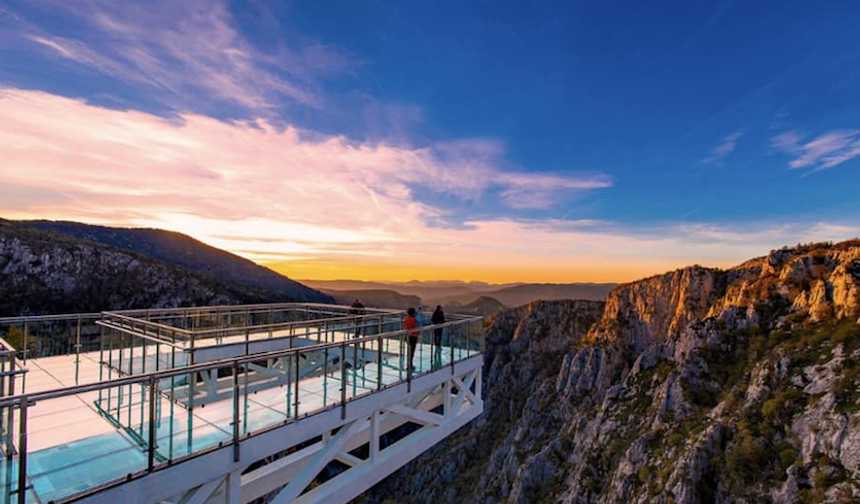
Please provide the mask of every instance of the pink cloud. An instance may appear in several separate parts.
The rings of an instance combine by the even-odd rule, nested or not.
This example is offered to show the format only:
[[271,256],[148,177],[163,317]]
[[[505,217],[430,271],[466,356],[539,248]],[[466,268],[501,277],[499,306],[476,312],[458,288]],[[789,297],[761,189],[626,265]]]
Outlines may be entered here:
[[340,136],[305,135],[295,128],[277,128],[265,121],[228,122],[193,114],[183,114],[177,122],[142,112],[105,109],[80,101],[38,92],[2,89],[0,96],[0,214],[7,218],[68,219],[115,225],[153,226],[176,230],[258,260],[359,261],[367,258],[413,265],[418,269],[453,267],[517,272],[532,268],[559,272],[558,282],[580,271],[580,279],[626,280],[708,258],[724,265],[777,246],[802,240],[809,229],[800,226],[775,228],[774,232],[669,226],[650,230],[629,231],[605,222],[570,220],[527,221],[510,218],[474,219],[455,229],[427,226],[428,220],[444,215],[444,210],[417,200],[412,187],[432,181],[434,190],[456,197],[476,198],[501,186],[508,199],[555,199],[569,191],[590,191],[611,184],[603,175],[571,176],[504,171],[495,164],[503,150],[500,144],[482,139],[419,148],[357,142]]
[[9,89],[0,91],[0,118],[5,128],[0,134],[0,152],[4,160],[2,182],[21,186],[46,188],[73,201],[53,204],[50,199],[29,210],[46,215],[65,216],[103,214],[100,220],[109,221],[113,210],[136,215],[150,215],[153,223],[175,219],[182,214],[205,215],[208,219],[238,221],[249,219],[285,221],[329,229],[370,230],[389,238],[404,234],[400,229],[421,229],[426,218],[441,216],[444,210],[417,201],[412,192],[417,185],[462,198],[478,198],[487,191],[500,185],[511,199],[515,193],[545,195],[549,200],[556,191],[607,187],[605,177],[582,177],[501,171],[495,166],[502,147],[493,141],[468,140],[421,148],[355,142],[342,136],[302,135],[295,127],[277,128],[262,119],[251,122],[227,122],[200,115],[184,114],[174,122],[144,112],[111,110],[44,93]]

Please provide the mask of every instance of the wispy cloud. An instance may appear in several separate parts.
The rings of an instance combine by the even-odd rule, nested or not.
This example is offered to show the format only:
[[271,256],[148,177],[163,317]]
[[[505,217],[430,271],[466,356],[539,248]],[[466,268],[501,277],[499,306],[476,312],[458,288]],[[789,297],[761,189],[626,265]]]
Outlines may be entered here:
[[184,2],[161,1],[157,2],[92,0],[66,2],[39,0],[59,12],[63,12],[86,28],[88,41],[102,41],[96,46],[81,39],[48,33],[31,23],[18,23],[21,38],[37,44],[56,56],[70,60],[122,81],[144,84],[166,101],[188,102],[187,98],[203,101],[208,97],[258,112],[277,107],[282,98],[310,107],[322,107],[325,98],[317,91],[316,80],[324,76],[351,72],[356,62],[346,54],[318,41],[310,41],[290,47],[282,42],[277,50],[263,53],[252,44],[237,30],[225,0],[199,0]]
[[738,142],[743,133],[739,131],[736,131],[724,137],[721,143],[711,151],[709,156],[702,160],[703,164],[719,162],[735,150]]
[[527,209],[541,209],[548,208],[558,203],[558,199],[568,194],[589,190],[611,187],[612,183],[611,178],[603,174],[574,177],[549,174],[518,172],[501,173],[496,178],[504,187],[500,195],[503,202],[512,208]]
[[772,144],[776,149],[795,156],[789,163],[790,169],[810,168],[815,171],[831,168],[860,155],[860,130],[837,129],[823,134],[804,142],[804,136],[796,131],[785,132],[772,138]]

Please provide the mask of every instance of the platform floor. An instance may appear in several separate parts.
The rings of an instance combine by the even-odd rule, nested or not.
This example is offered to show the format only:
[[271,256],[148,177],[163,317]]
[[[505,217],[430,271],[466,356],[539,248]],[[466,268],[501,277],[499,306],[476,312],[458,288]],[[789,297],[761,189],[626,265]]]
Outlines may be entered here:
[[[146,468],[148,455],[142,441],[148,439],[148,389],[137,385],[111,390],[113,404],[111,416],[120,418],[120,427],[108,420],[96,405],[99,391],[41,401],[28,408],[28,502],[45,502],[72,494]],[[225,399],[191,410],[159,394],[157,402],[156,443],[159,460],[171,459],[232,440],[233,400]],[[78,363],[74,355],[29,359],[26,387],[28,393],[72,386],[80,384],[99,382],[98,352],[81,354]],[[270,387],[241,397],[242,434],[291,420],[295,413],[295,384]],[[340,371],[334,374],[312,376],[299,381],[299,417],[339,403],[341,399]],[[378,366],[375,362],[350,370],[347,382],[347,401],[377,388]],[[17,484],[17,456],[10,460],[0,457],[0,504],[14,501]],[[388,348],[383,361],[382,383],[386,385],[405,379],[405,356],[398,354],[396,348]],[[434,357],[432,345],[418,344],[415,358],[416,373],[450,363],[450,349]],[[466,349],[457,349],[454,358],[458,360],[470,356]]]

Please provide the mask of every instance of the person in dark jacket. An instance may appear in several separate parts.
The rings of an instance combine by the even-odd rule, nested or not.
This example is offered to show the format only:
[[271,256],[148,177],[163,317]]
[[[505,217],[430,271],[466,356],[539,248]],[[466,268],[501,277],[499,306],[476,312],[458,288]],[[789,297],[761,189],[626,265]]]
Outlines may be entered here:
[[[350,314],[356,316],[365,315],[365,307],[356,296],[351,306]],[[356,319],[354,324],[356,324],[354,337],[357,338],[361,336],[362,329],[360,325],[364,322],[360,319]]]
[[[434,330],[434,339],[433,343],[434,347],[434,362],[436,368],[441,367],[442,347],[442,339],[444,331],[444,327],[436,327]],[[437,306],[431,317],[431,323],[435,326],[445,323],[445,316],[441,305],[437,305]]]

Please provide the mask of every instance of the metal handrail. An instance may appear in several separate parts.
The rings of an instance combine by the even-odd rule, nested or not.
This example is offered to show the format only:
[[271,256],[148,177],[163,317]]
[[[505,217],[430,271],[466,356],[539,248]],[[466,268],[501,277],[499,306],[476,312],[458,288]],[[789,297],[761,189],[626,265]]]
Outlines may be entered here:
[[0,355],[7,355],[10,353],[14,354],[18,351],[8,343],[4,338],[0,338],[0,345],[3,349],[4,350],[0,351]]
[[[225,305],[212,305],[202,306],[147,309],[109,310],[102,313],[114,314],[118,313],[127,314],[147,314],[151,315],[160,314],[183,314],[190,311],[211,311],[222,312],[241,307],[234,312],[245,312],[257,309],[299,308],[304,307],[308,308],[329,309],[335,307],[352,308],[341,305],[318,303],[302,303],[288,302],[286,303],[266,303],[234,305],[229,304]],[[372,311],[380,313],[395,313],[401,310],[378,308],[364,308],[365,311]]]
[[168,340],[150,336],[150,335],[136,331],[127,327],[113,324],[109,321],[101,320],[95,321],[96,325],[118,331],[123,333],[152,341],[158,344],[166,345],[184,351],[189,349],[182,345],[176,344]]
[[[282,304],[233,305],[180,308],[173,308],[157,310],[134,310],[106,311],[101,314],[107,317],[113,317],[128,321],[136,324],[145,325],[188,336],[222,332],[228,330],[242,330],[249,328],[266,329],[270,326],[275,327],[287,327],[291,324],[298,325],[306,324],[312,320],[285,322],[274,324],[259,324],[251,326],[237,326],[225,328],[190,329],[132,316],[142,314],[149,316],[167,314],[175,314],[186,315],[212,311],[224,315],[223,311],[237,314],[258,313],[250,311],[244,307],[259,308],[265,307],[266,311],[270,312],[274,309],[281,308],[298,308],[303,307],[326,308],[339,307],[339,305],[331,305],[303,303],[284,303]],[[363,316],[369,317],[390,314],[400,314],[402,310],[363,308],[365,312],[375,312],[362,315],[344,315],[343,317],[318,319],[327,322]],[[230,310],[241,305],[242,309]],[[342,307],[347,310],[352,307]],[[330,311],[332,315],[338,312]]]
[[127,321],[133,324],[139,324],[146,325],[189,336],[191,336],[193,330],[182,328],[175,326],[138,318],[127,315],[123,313],[115,312],[104,312],[104,316],[110,318],[116,318]]
[[84,320],[97,319],[102,317],[102,312],[96,313],[84,313],[62,314],[40,315],[15,316],[5,317],[0,317],[0,324],[18,324],[26,322],[37,322],[63,320]]
[[427,325],[412,329],[402,329],[395,331],[330,343],[322,343],[289,349],[263,352],[224,359],[216,360],[169,369],[149,372],[127,377],[113,379],[96,383],[66,387],[47,391],[19,394],[0,399],[0,408],[14,405],[25,399],[32,404],[37,401],[79,394],[96,390],[141,383],[148,383],[150,379],[161,379],[179,376],[191,373],[216,369],[229,366],[233,364],[244,364],[269,359],[279,358],[305,352],[321,350],[355,344],[374,340],[391,338],[415,332],[421,332],[481,321],[483,317],[475,316],[467,318],[435,325]]
[[[199,335],[207,336],[214,333],[214,339],[234,335],[247,335],[251,332],[272,332],[276,330],[289,328],[293,326],[306,326],[318,321],[312,320],[279,323],[221,328],[202,331],[198,330],[193,331],[192,338],[195,342],[193,347],[177,344],[168,339],[163,335],[159,337],[146,332],[142,332],[137,328],[120,326],[111,324],[107,321],[96,321],[97,325],[116,330],[132,336],[138,336],[153,342],[166,344],[174,348],[184,351],[209,349],[233,345],[245,345],[248,341],[239,341],[227,343],[222,342],[206,345],[200,345]],[[333,322],[368,320],[363,324],[352,324],[338,329],[346,332],[363,329],[379,327],[381,322],[376,322],[372,320],[380,317],[379,313],[372,315],[360,315],[318,320],[321,326]],[[323,327],[317,327],[315,331],[277,336],[266,337],[265,341],[274,341],[307,338],[311,336],[318,336],[328,330]],[[449,316],[449,322],[454,323],[476,318],[475,316],[454,314]],[[183,341],[191,341],[190,338]]]
[[[468,326],[483,319],[479,316],[451,315],[446,323],[427,325],[409,329],[404,328],[373,335],[271,351],[255,353],[134,375],[128,375],[99,382],[31,393],[24,392],[0,399],[0,409],[8,407],[9,425],[13,425],[12,419],[14,412],[18,412],[18,500],[19,504],[25,503],[27,499],[27,442],[28,408],[40,401],[133,385],[148,386],[150,399],[149,422],[149,442],[146,446],[148,461],[146,472],[156,471],[154,434],[155,412],[154,406],[159,380],[172,378],[230,367],[233,371],[233,404],[234,408],[233,431],[234,455],[238,461],[239,426],[240,418],[238,403],[240,395],[238,380],[239,367],[244,365],[246,376],[251,363],[280,358],[292,358],[296,361],[294,419],[299,417],[299,382],[298,365],[301,354],[339,349],[344,357],[348,348],[364,348],[365,343],[376,341],[379,358],[379,373],[376,388],[367,393],[373,393],[394,385],[405,384],[410,389],[414,373],[410,364],[393,383],[384,384],[382,378],[382,349],[384,341],[396,338],[395,344],[399,344],[402,359],[404,342],[411,335],[417,332],[422,334],[455,326]],[[162,344],[172,344],[167,341],[152,337],[144,330],[142,335],[138,330],[145,321],[124,315],[120,321],[109,318],[119,314],[106,312],[100,315],[106,319],[96,321],[96,325],[155,340]],[[348,317],[337,317],[338,321],[351,320],[357,323],[338,330],[351,331],[360,327],[358,322],[378,317],[381,323],[368,323],[367,327],[381,327],[384,316],[403,313],[398,310],[368,315],[355,315]],[[0,378],[8,375],[11,384],[16,375],[26,373],[25,366],[15,372],[15,350],[0,337],[0,347],[11,349],[11,371],[0,374]],[[173,463],[205,453],[216,448],[209,445],[172,460]],[[450,367],[464,359],[463,354],[455,359],[456,335],[450,341],[451,356]],[[340,406],[345,417],[348,400],[346,386],[341,386]],[[472,336],[466,336],[466,359],[472,357]],[[346,360],[341,358],[341,380],[346,383],[347,375]],[[304,412],[304,416],[318,413],[329,408],[325,407]],[[82,493],[71,491],[63,500],[79,497]],[[120,479],[113,479],[98,486],[115,485]],[[80,338],[80,318],[76,316],[66,317],[78,321],[78,338]],[[480,348],[477,353],[483,352],[484,340],[482,336],[479,340]],[[10,439],[7,449],[16,450]],[[318,319],[324,324],[334,319]],[[130,320],[132,324],[124,325],[122,320]],[[301,337],[307,335],[295,334],[288,337]],[[312,323],[316,320],[304,320],[304,324]],[[191,387],[189,397],[193,397],[194,391]],[[250,326],[239,328],[247,332]],[[16,388],[10,385],[10,390],[13,394]],[[176,331],[176,327],[170,327],[169,331]],[[63,317],[51,317],[57,321]],[[269,430],[274,424],[263,428]],[[131,472],[125,479],[132,477]]]
[[284,322],[229,327],[193,330],[194,336],[207,335],[211,333],[223,333],[232,331],[243,332],[246,330],[258,330],[279,329],[288,328],[295,325],[297,326],[313,324],[314,322],[325,323],[338,322],[348,320],[376,317],[387,315],[394,315],[401,312],[393,312],[395,313],[352,315],[348,315],[340,317]]

